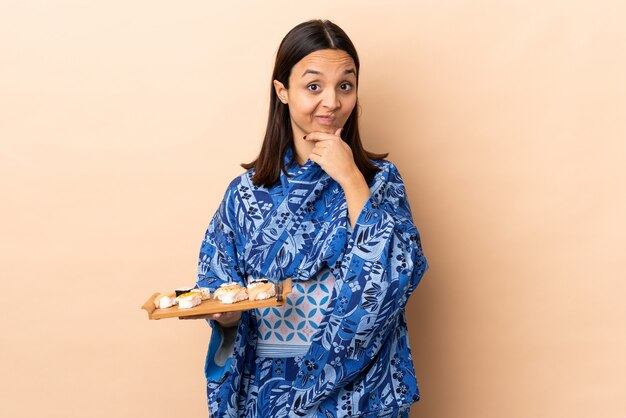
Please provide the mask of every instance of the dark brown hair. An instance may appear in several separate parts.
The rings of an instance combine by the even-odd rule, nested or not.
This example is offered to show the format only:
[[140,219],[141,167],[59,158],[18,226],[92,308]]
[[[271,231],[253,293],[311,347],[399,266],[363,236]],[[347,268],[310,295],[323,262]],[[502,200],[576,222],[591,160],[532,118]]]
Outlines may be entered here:
[[[283,161],[288,148],[293,145],[293,134],[288,106],[278,99],[273,86],[273,80],[277,80],[283,84],[285,88],[289,88],[289,78],[292,68],[301,60],[312,52],[325,49],[333,49],[345,51],[353,60],[356,66],[357,88],[358,82],[360,63],[355,47],[345,32],[337,25],[327,20],[311,20],[298,25],[288,32],[280,44],[276,58],[270,86],[270,106],[268,120],[265,135],[259,156],[253,162],[241,164],[242,168],[255,170],[253,178],[254,184],[269,187],[279,179],[281,169],[286,173]],[[358,123],[358,99],[354,109],[344,125],[342,133],[343,140],[350,146],[356,164],[368,183],[372,180],[378,169],[370,160],[379,160],[385,158],[388,154],[374,154],[367,151],[363,148],[360,137]]]

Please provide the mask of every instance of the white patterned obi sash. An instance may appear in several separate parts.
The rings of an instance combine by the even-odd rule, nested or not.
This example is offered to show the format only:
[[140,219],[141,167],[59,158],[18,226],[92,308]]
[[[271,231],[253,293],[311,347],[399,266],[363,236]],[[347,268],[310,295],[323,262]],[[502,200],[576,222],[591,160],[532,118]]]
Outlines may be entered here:
[[331,272],[326,267],[309,280],[292,282],[292,292],[287,296],[285,305],[278,307],[256,309],[258,328],[258,339],[256,352],[259,357],[290,357],[303,356],[308,350],[313,336],[318,328],[318,324],[322,321],[332,293],[335,279]]

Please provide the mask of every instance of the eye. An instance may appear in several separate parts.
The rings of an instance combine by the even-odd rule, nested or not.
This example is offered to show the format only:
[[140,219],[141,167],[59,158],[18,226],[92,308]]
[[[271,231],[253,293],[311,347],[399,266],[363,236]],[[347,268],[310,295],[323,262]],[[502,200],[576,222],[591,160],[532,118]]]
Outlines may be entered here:
[[350,83],[343,83],[340,85],[340,89],[343,91],[349,91],[353,89],[353,85]]
[[310,84],[306,86],[309,91],[316,92],[320,90],[320,86],[317,84]]

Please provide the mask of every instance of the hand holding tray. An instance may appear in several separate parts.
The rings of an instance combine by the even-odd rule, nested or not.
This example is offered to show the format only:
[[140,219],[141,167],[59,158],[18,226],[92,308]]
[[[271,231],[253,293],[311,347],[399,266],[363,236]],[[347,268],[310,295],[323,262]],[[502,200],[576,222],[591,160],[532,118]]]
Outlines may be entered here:
[[154,302],[159,293],[155,293],[145,302],[141,308],[147,311],[149,319],[154,320],[166,318],[186,317],[191,316],[226,312],[239,311],[284,305],[286,297],[291,291],[291,287],[292,283],[290,278],[277,283],[277,296],[267,299],[255,301],[246,300],[230,304],[223,303],[216,299],[211,298],[192,308],[184,309],[179,309],[178,306],[162,309],[156,309]]

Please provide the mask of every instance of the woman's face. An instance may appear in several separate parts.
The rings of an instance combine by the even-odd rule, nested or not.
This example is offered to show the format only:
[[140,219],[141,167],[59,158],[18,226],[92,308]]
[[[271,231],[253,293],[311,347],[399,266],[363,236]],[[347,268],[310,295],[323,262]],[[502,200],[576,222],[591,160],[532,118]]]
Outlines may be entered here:
[[300,138],[312,132],[335,133],[337,129],[343,127],[355,106],[357,99],[357,88],[356,67],[354,61],[346,52],[341,50],[326,49],[316,51],[306,56],[293,67],[289,79],[289,89],[285,88],[283,84],[275,79],[274,84],[279,99],[288,105],[294,138]]

